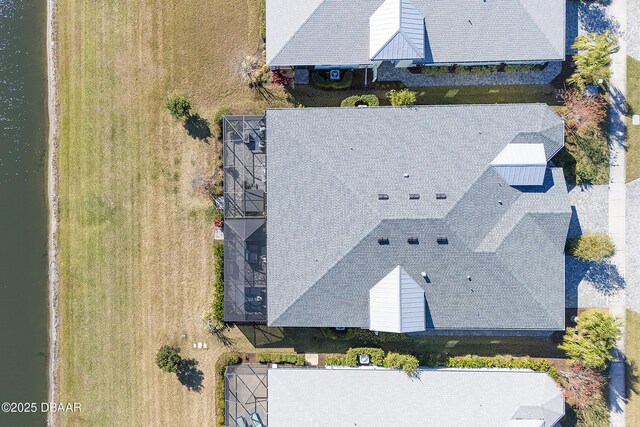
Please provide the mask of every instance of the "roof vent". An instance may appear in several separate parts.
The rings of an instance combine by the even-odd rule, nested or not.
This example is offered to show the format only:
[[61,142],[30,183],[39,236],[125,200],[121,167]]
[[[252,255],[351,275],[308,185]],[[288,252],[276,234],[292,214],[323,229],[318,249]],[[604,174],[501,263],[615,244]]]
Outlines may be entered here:
[[381,245],[389,245],[389,239],[385,237],[381,237],[378,239],[378,243]]
[[445,193],[437,193],[436,195],[436,199],[446,199],[447,197]]
[[418,244],[419,242],[419,241],[418,237],[408,237],[407,242],[410,244]]
[[408,173],[404,173],[403,176],[405,178],[409,178],[409,174]]
[[412,200],[416,200],[420,199],[420,195],[419,194],[411,193],[413,194],[409,194],[409,199]]
[[382,193],[378,194],[378,199],[381,200],[387,200],[389,199],[389,195],[387,194]]
[[437,243],[441,245],[446,244],[448,244],[448,238],[446,237],[437,237]]

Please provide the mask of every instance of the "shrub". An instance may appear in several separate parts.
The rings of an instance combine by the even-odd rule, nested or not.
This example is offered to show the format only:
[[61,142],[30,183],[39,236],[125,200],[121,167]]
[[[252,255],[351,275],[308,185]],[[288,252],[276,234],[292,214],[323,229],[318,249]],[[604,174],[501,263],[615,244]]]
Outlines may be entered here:
[[359,105],[375,106],[379,106],[379,100],[377,96],[373,94],[367,94],[365,95],[356,95],[350,96],[344,99],[341,103],[341,107],[355,107]]
[[481,357],[469,355],[467,356],[449,357],[442,361],[443,366],[455,368],[499,368],[522,369],[528,369],[549,374],[552,378],[558,382],[560,381],[560,376],[557,370],[549,364],[546,359],[516,358],[509,356]]
[[240,64],[240,75],[243,81],[248,87],[256,89],[260,88],[267,80],[268,72],[270,71],[269,67],[264,64],[264,62],[253,56],[249,55],[249,56],[244,57]]
[[164,345],[158,351],[156,355],[155,361],[157,366],[163,371],[173,373],[177,373],[182,362],[182,359],[180,355],[180,348]]
[[570,239],[567,241],[566,250],[567,254],[575,256],[585,261],[592,261],[600,264],[606,258],[615,255],[615,246],[608,235],[600,233],[598,234],[586,234],[574,239]]
[[212,119],[213,129],[213,133],[216,138],[221,138],[222,134],[222,120],[224,116],[231,115],[233,111],[229,107],[223,106],[218,109],[214,115]]
[[296,354],[289,354],[267,353],[257,353],[257,359],[259,363],[284,363],[293,364],[297,366],[305,366],[305,360],[304,356]]
[[219,357],[215,365],[215,370],[216,374],[215,385],[216,415],[216,425],[219,427],[225,427],[225,393],[224,386],[225,388],[224,377],[226,366],[240,363],[241,360],[239,355],[234,353],[226,353]]
[[221,172],[215,175],[203,176],[197,176],[193,178],[191,183],[194,190],[209,197],[212,201],[217,197],[223,195],[224,189],[224,178]]
[[205,316],[205,321],[211,321],[216,329],[220,327],[224,324],[224,243],[217,242],[213,244],[214,266],[214,298],[209,311]]
[[414,105],[417,101],[416,97],[416,93],[406,88],[399,91],[393,90],[393,89],[389,91],[388,95],[387,95],[390,101],[392,106],[403,106]]
[[451,67],[447,66],[425,66],[420,69],[421,74],[426,75],[434,76],[448,74]]
[[348,366],[346,360],[347,359],[343,357],[339,357],[329,356],[324,359],[324,365],[327,366]]
[[348,89],[351,86],[353,77],[353,71],[351,70],[341,71],[341,79],[337,81],[329,80],[327,76],[327,71],[322,71],[316,70],[311,73],[311,80],[315,86],[323,89],[340,90]]
[[260,36],[263,41],[266,40],[266,0],[262,0],[261,3],[261,11],[260,32]]
[[284,75],[281,71],[277,70],[272,72],[272,82],[277,85],[281,86],[285,86],[289,85],[291,80],[290,77]]
[[165,105],[173,117],[180,119],[189,117],[191,108],[190,102],[186,97],[178,95],[174,95],[166,100]]
[[601,131],[601,126],[606,118],[607,110],[607,102],[601,95],[593,96],[585,96],[581,94],[574,89],[559,90],[558,95],[563,101],[564,105],[561,111],[562,116],[565,121],[566,129],[572,132],[576,132],[582,134],[593,134]]
[[536,71],[540,71],[544,69],[544,65],[534,64],[506,64],[504,67],[504,73],[524,73]]
[[377,348],[372,348],[362,347],[360,348],[350,348],[347,352],[345,359],[346,359],[346,366],[357,366],[358,362],[358,356],[361,354],[365,354],[369,355],[370,363],[377,366],[384,366],[384,350]]
[[572,48],[579,51],[572,57],[576,65],[576,71],[566,80],[582,92],[588,85],[597,83],[600,79],[607,83],[610,78],[611,55],[619,50],[617,36],[613,35],[608,30],[601,34],[591,33],[577,36]]
[[418,359],[411,355],[405,355],[393,352],[389,352],[384,359],[384,367],[389,368],[401,369],[405,372],[409,374],[415,374],[419,365]]
[[591,369],[604,369],[608,361],[612,360],[611,350],[621,335],[619,328],[621,324],[619,319],[613,316],[607,311],[600,309],[593,309],[584,312],[578,316],[576,328],[568,327],[563,339],[563,343],[558,346],[559,349],[564,350],[571,359],[578,362]]

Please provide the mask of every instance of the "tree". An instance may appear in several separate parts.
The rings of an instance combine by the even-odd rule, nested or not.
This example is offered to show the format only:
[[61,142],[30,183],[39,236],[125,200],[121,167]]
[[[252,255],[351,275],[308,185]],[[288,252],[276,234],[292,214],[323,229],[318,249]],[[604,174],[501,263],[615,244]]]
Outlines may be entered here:
[[619,328],[621,325],[620,320],[611,315],[609,312],[599,309],[594,309],[583,312],[578,318],[576,328],[568,327],[566,333],[563,339],[563,343],[558,346],[559,349],[564,350],[571,359],[582,364],[588,368],[601,370],[605,368],[607,362],[612,360],[611,350],[621,335]]
[[245,84],[250,88],[259,89],[267,82],[268,73],[270,73],[270,68],[261,60],[253,56],[248,55],[244,57],[239,66],[239,70],[240,76]]
[[569,239],[567,242],[567,253],[577,257],[585,261],[589,261],[599,263],[603,262],[605,258],[613,256],[615,253],[615,246],[608,235],[601,233],[596,233],[594,234],[585,234],[576,239]]
[[576,362],[566,370],[560,372],[561,376],[565,379],[566,383],[564,389],[564,395],[567,403],[578,408],[585,407],[602,398],[602,389],[605,383],[605,379],[599,371],[589,368],[578,362]]
[[558,92],[559,97],[563,100],[564,106],[562,110],[562,116],[565,121],[565,124],[568,131],[581,134],[594,134],[600,132],[600,127],[606,117],[606,113],[607,102],[601,95],[593,96],[584,96],[574,89],[565,89]]
[[171,115],[178,119],[183,118],[188,118],[190,115],[191,105],[189,101],[186,97],[179,95],[174,95],[166,100],[165,104]]
[[224,180],[221,172],[212,175],[206,176],[201,175],[197,176],[192,179],[192,188],[196,191],[207,196],[212,200],[222,195],[224,190]]
[[401,106],[414,105],[417,101],[416,97],[416,93],[406,88],[400,91],[390,90],[387,96],[390,101],[392,106]]
[[611,55],[619,50],[617,36],[613,35],[607,30],[603,34],[591,33],[585,35],[577,36],[572,47],[579,52],[573,56],[576,66],[576,71],[566,80],[570,83],[576,86],[579,90],[583,90],[587,85],[597,83],[600,78],[604,82],[608,82],[610,77],[610,72],[609,67],[611,63]]
[[156,355],[156,365],[161,369],[166,372],[177,373],[180,367],[182,362],[182,358],[179,353],[180,353],[180,348],[164,345],[158,351]]

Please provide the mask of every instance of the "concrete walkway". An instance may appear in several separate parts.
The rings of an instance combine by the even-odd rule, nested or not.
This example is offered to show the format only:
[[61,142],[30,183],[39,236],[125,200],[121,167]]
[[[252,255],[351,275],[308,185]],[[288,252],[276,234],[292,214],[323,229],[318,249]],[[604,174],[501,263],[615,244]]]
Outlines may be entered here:
[[[611,69],[612,74],[610,86],[611,103],[610,120],[610,173],[609,196],[609,234],[616,246],[616,254],[612,260],[622,277],[625,277],[626,263],[626,222],[626,170],[625,166],[626,140],[625,118],[626,108],[626,42],[623,34],[619,39],[620,51],[613,55]],[[622,337],[616,345],[613,352],[616,359],[611,365],[610,374],[610,427],[626,427],[625,406],[626,395],[625,384],[625,351],[624,322],[622,332]],[[626,0],[613,0],[609,7],[609,15],[616,20],[620,28],[626,28]],[[609,311],[624,321],[626,304],[625,292],[622,292],[609,299]]]

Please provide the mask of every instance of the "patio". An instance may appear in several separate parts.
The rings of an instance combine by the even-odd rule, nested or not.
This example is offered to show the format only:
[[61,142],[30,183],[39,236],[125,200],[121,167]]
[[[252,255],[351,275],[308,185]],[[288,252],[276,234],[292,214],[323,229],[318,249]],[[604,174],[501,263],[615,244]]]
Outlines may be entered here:
[[225,195],[225,218],[240,218],[248,216],[264,217],[266,213],[266,130],[263,116],[226,116],[223,120],[223,137],[224,146],[223,150]]
[[265,323],[267,318],[267,300],[266,277],[267,267],[266,238],[266,130],[264,116],[228,116],[223,119],[223,139],[224,181],[225,185],[224,198],[224,243],[225,265],[224,270],[225,292],[225,321],[244,323]]
[[251,426],[268,425],[267,394],[268,377],[267,374],[268,369],[267,365],[253,364],[229,365],[225,372],[225,425],[233,427],[238,425],[237,420],[241,418],[245,421],[247,426]]

